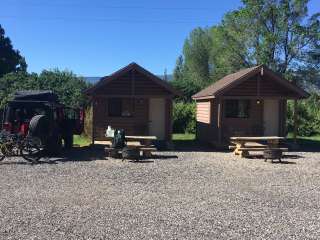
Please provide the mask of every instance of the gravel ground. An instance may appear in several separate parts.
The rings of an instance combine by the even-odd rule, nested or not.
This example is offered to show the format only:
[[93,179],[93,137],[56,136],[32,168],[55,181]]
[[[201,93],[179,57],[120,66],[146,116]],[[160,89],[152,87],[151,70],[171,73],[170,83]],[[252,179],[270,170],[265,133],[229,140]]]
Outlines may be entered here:
[[20,159],[5,160],[0,165],[0,239],[216,239],[320,239],[320,153],[291,153],[284,164],[265,162],[261,159],[242,159],[235,157],[230,153],[204,152],[165,152],[155,159],[139,163],[110,159],[104,160],[99,154],[83,150],[77,156],[73,154],[66,159],[50,159],[43,164],[31,165]]

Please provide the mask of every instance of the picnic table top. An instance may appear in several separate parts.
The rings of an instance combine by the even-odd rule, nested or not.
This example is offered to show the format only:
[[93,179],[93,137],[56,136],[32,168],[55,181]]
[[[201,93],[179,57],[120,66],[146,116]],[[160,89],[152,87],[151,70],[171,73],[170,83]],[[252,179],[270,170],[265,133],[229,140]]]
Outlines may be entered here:
[[271,140],[281,140],[285,139],[284,137],[274,136],[262,136],[258,137],[230,137],[231,140],[238,141],[259,141],[268,140],[266,141]]
[[[131,141],[147,140],[157,140],[157,137],[155,136],[126,136],[128,135],[125,136],[126,140]],[[111,140],[114,138],[112,137],[106,137],[106,139]]]

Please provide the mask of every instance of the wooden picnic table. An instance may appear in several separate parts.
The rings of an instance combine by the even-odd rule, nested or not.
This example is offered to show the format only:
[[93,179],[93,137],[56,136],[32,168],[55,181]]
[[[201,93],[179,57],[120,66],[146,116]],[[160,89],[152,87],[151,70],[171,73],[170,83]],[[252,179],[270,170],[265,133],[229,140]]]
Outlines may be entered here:
[[[139,142],[144,145],[148,145],[146,146],[152,145],[152,141],[158,140],[156,136],[128,136],[126,135],[125,137],[126,141],[134,142],[135,141]],[[107,137],[106,135],[106,140],[111,141],[112,141],[113,137]]]
[[[128,136],[126,135],[125,137],[126,141],[131,142],[139,142],[139,145],[129,144],[127,145],[132,148],[136,148],[143,152],[143,156],[147,157],[151,157],[151,152],[153,152],[157,150],[152,144],[152,141],[158,140],[156,136]],[[105,150],[110,153],[110,151],[114,151],[119,152],[122,150],[111,148],[113,147],[106,147]],[[112,141],[114,137],[110,137],[106,136],[106,140],[108,141]]]
[[[284,137],[274,136],[263,136],[259,137],[231,137],[230,140],[231,143],[235,144],[235,146],[229,146],[229,148],[233,148],[234,150],[234,154],[237,155],[242,155],[240,156],[245,157],[249,156],[249,151],[262,151],[265,149],[280,149],[283,151],[288,151],[288,149],[286,148],[279,148],[279,145],[280,141],[285,139]],[[267,144],[262,144],[261,142],[265,142]]]

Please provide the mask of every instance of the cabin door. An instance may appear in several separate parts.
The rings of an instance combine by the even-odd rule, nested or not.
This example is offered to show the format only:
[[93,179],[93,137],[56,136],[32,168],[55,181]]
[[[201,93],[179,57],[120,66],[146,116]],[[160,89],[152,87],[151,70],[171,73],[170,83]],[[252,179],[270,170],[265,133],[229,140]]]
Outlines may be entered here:
[[264,135],[267,136],[278,136],[279,134],[279,101],[277,100],[264,100]]
[[155,136],[157,136],[158,140],[164,140],[165,138],[165,99],[159,98],[151,98],[149,101],[149,134]]

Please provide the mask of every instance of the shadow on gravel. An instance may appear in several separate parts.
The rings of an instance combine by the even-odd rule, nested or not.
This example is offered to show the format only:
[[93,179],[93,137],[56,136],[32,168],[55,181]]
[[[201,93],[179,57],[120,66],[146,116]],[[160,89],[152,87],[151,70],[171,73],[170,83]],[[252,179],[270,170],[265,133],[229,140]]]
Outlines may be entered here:
[[281,162],[276,160],[270,163],[275,164],[294,164],[292,165],[296,164],[296,162],[288,161],[284,161],[282,160]]
[[285,156],[284,154],[282,158],[287,159],[297,159],[306,158],[300,155],[292,154],[285,154]]
[[25,160],[21,157],[16,157],[14,160],[8,159],[4,162],[0,162],[0,165],[29,165],[31,166],[43,164],[57,164],[56,162],[47,158],[44,158],[40,159],[38,163],[32,163]]
[[165,160],[169,160],[178,159],[178,156],[176,155],[160,155],[154,154],[150,157],[145,158],[141,158],[141,159],[136,161],[134,160],[129,160],[125,159],[124,161],[126,161],[132,163],[152,163],[156,162],[153,160],[158,160],[162,161]]
[[12,160],[9,158],[8,161],[2,162],[0,162],[0,165],[28,165],[32,166],[44,164],[57,164],[69,162],[90,162],[92,161],[106,159],[105,153],[103,148],[99,147],[76,147],[71,150],[65,151],[64,151],[58,156],[45,156],[40,159],[38,163],[31,163],[19,157]]
[[[296,164],[296,162],[284,160],[283,159],[300,159],[304,158],[303,156],[292,154],[286,154],[282,156],[282,161],[281,162],[276,159],[273,161],[268,159],[267,161],[274,164]],[[254,154],[256,155],[252,155],[246,158],[249,159],[255,159],[264,160],[266,159],[262,156],[264,155],[258,154]]]
[[[89,162],[99,160],[107,160],[105,152],[103,146],[97,146],[91,147],[74,147],[72,150],[64,151],[58,156],[46,156],[40,159],[38,163],[31,163],[26,161],[19,157],[11,161],[9,160],[4,162],[0,162],[0,165],[29,165],[54,164],[58,164],[70,162]],[[152,163],[156,160],[161,160],[178,159],[178,155],[154,155],[151,157],[143,158],[139,161],[133,161],[127,160],[128,162],[137,163]]]
[[167,160],[178,159],[178,156],[176,155],[161,155],[153,154],[152,156],[147,158],[148,159],[152,159],[163,160]]
[[227,152],[231,152],[229,151],[218,149],[216,149],[208,144],[199,142],[195,140],[175,140],[173,141],[174,149],[173,151],[186,152]]
[[132,163],[139,164],[150,163],[154,163],[154,161],[152,160],[141,160],[137,161],[133,160],[127,160],[127,162]]
[[58,163],[71,162],[90,162],[92,161],[106,159],[106,156],[103,147],[91,147],[87,146],[89,147],[74,147],[72,150],[66,151],[59,156],[55,157],[51,157],[48,161]]
[[[298,149],[295,151],[302,152],[320,152],[320,146],[319,141],[317,141],[309,139],[304,139],[298,138],[298,143],[299,149]],[[287,143],[290,149],[290,146],[294,145],[292,139],[288,139],[287,142]]]

